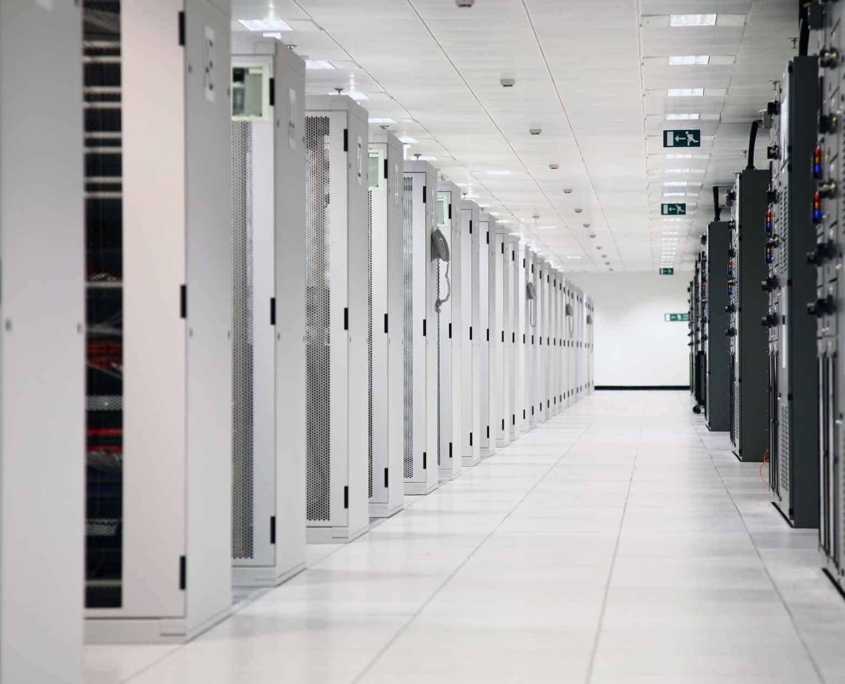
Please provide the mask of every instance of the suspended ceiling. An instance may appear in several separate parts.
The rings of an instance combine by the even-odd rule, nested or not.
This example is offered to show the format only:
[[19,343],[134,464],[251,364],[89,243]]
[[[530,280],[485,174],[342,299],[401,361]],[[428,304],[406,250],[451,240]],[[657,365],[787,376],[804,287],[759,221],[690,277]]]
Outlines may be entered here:
[[[713,217],[712,185],[731,186],[735,173],[745,166],[750,124],[768,102],[788,60],[796,54],[798,4],[791,0],[477,0],[472,8],[457,8],[455,0],[233,0],[233,31],[247,30],[238,20],[275,18],[288,24],[278,37],[307,60],[335,68],[307,70],[307,93],[326,94],[338,87],[357,94],[372,118],[389,119],[388,128],[408,140],[406,155],[430,157],[444,176],[461,185],[467,194],[568,271],[653,271],[663,266],[690,269],[701,231]],[[701,129],[701,149],[666,151],[662,145],[662,131],[673,128]],[[670,26],[670,15],[717,14],[713,26]],[[683,220],[665,220],[659,213],[663,202],[686,202],[688,214]],[[708,57],[706,64],[671,65],[669,57]],[[765,163],[766,132],[761,134],[757,147],[758,166]],[[703,89],[700,96],[669,96],[670,89]],[[697,120],[667,120],[667,115],[699,115]],[[501,78],[515,79],[514,88],[502,88]],[[667,159],[667,153],[692,155]]]

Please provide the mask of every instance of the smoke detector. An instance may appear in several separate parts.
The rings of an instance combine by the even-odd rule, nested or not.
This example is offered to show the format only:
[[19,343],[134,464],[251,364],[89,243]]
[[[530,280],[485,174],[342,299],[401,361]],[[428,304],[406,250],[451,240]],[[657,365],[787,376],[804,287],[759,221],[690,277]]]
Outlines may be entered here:
[[597,234],[595,233],[590,233],[589,237],[592,239],[595,239],[597,236]]
[[570,188],[564,188],[563,192],[566,194],[570,194],[574,191]]
[[542,133],[542,129],[540,128],[531,128],[530,127],[529,132],[532,136],[538,136]]
[[455,3],[458,8],[471,8],[475,5],[475,0],[455,0]]
[[590,228],[591,224],[587,222],[588,223],[584,223],[583,226],[585,228]]
[[581,208],[575,208],[574,211],[579,214],[583,212],[583,209]]
[[560,167],[560,165],[555,163],[552,163],[548,165],[551,170],[558,170]]
[[513,88],[516,84],[516,79],[509,77],[502,77],[500,80],[500,85],[504,88]]

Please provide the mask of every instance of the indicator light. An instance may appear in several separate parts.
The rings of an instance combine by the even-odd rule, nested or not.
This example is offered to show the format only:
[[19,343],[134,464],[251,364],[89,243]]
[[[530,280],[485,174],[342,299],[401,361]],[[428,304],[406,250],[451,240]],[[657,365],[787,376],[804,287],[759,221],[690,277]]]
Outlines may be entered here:
[[814,194],[813,203],[813,222],[818,224],[821,220],[820,195],[818,192]]
[[817,179],[821,177],[821,166],[822,148],[819,146],[817,146],[814,151],[813,156],[813,177]]
[[768,209],[766,216],[766,229],[768,233],[772,233],[772,211]]

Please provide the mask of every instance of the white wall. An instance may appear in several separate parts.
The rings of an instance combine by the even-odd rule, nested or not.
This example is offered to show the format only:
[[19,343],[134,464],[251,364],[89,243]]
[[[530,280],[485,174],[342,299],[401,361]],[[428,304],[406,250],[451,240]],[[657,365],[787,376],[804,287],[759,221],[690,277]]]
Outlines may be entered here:
[[686,289],[692,273],[684,272],[673,276],[662,276],[650,273],[634,273],[566,274],[595,301],[595,385],[600,386],[610,385],[625,386],[689,385],[688,327],[686,323],[669,323],[664,321],[664,313],[686,313],[688,309],[688,295]]

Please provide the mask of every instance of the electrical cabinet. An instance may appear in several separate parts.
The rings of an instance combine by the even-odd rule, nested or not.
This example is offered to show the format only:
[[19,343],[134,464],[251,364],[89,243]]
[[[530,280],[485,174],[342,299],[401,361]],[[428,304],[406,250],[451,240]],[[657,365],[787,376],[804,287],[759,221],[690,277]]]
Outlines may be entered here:
[[[83,17],[79,3],[56,3],[51,12],[28,0],[4,0],[0,6],[0,254],[2,258],[0,314],[4,323],[0,339],[0,546],[0,680],[12,684],[80,684],[83,680],[84,493],[82,476],[85,471],[85,374],[86,242],[83,167],[83,135]],[[86,84],[85,95],[87,115],[90,89]]]
[[479,328],[480,408],[480,440],[481,458],[492,456],[496,451],[494,432],[495,420],[493,382],[494,367],[493,362],[493,347],[495,340],[495,321],[496,317],[495,304],[495,218],[484,212],[480,217],[479,242]]
[[438,289],[438,271],[446,265],[431,251],[431,238],[437,227],[437,171],[430,163],[419,161],[405,161],[402,192],[403,214],[402,234],[403,238],[402,266],[403,270],[403,471],[406,495],[424,495],[437,488],[439,479],[436,461],[440,424],[438,327],[432,327],[437,318],[435,311]]
[[464,200],[460,202],[461,274],[460,290],[462,294],[461,302],[463,326],[453,333],[457,336],[461,351],[462,417],[463,432],[460,447],[463,465],[469,468],[479,462],[481,454],[480,425],[480,356],[479,349],[481,280],[480,257],[480,209],[474,202]]
[[704,402],[707,426],[712,431],[728,431],[730,427],[730,364],[729,339],[724,333],[729,326],[728,299],[728,265],[731,234],[729,222],[715,221],[709,224],[706,234],[705,250],[706,254],[704,277],[706,299],[703,309],[703,330],[702,337],[705,357],[704,366],[706,370],[706,398]]
[[759,462],[763,460],[769,445],[768,414],[768,344],[767,333],[761,322],[767,313],[768,299],[760,284],[767,279],[767,265],[765,260],[767,195],[769,183],[769,171],[746,169],[739,174],[729,198],[731,205],[732,242],[729,254],[728,287],[731,322],[726,332],[730,341],[731,397],[731,440],[740,461]]
[[389,517],[404,508],[404,477],[398,476],[404,467],[404,389],[403,319],[404,315],[403,220],[404,163],[402,143],[391,133],[379,130],[371,135],[369,147],[368,274],[368,326],[367,347],[369,371],[368,380],[368,441],[369,517]]
[[276,41],[255,41],[235,33],[232,61],[231,182],[232,186],[233,306],[232,341],[233,368],[232,537],[233,581],[235,585],[273,586],[305,568],[305,383],[306,352],[303,337],[305,329],[305,207],[302,196],[305,185],[305,156],[303,147],[305,62]]
[[819,513],[818,413],[818,375],[816,371],[816,330],[807,314],[807,304],[816,299],[816,238],[811,229],[814,187],[812,168],[818,117],[818,61],[816,57],[800,56],[788,63],[780,85],[778,98],[768,105],[773,124],[768,151],[771,167],[771,185],[766,223],[765,261],[768,265],[768,274],[762,285],[768,293],[768,310],[761,321],[768,331],[769,427],[769,480],[774,503],[795,527],[818,527]]
[[840,156],[843,144],[842,125],[843,120],[841,79],[845,46],[842,34],[844,12],[842,4],[827,3],[821,6],[818,36],[818,52],[820,95],[820,110],[816,128],[817,142],[812,154],[812,174],[815,184],[814,193],[810,200],[810,221],[814,227],[816,242],[812,257],[816,267],[816,295],[807,308],[816,319],[817,357],[819,385],[819,432],[820,502],[819,543],[825,558],[826,572],[842,589],[845,584],[845,514],[843,496],[845,485],[844,465],[845,431],[841,417],[845,411],[845,393],[843,386],[845,375],[844,355],[839,348],[843,339],[845,318],[841,314],[845,300],[845,280],[841,273],[842,258],[845,253],[845,227],[841,221],[843,176]]
[[462,473],[461,445],[464,433],[463,418],[462,331],[464,327],[463,298],[472,296],[462,291],[464,262],[463,257],[461,194],[459,186],[447,181],[440,181],[438,188],[438,227],[450,251],[450,261],[437,260],[438,284],[435,316],[438,353],[438,407],[438,445],[437,460],[441,479],[453,479]]
[[508,234],[505,247],[507,260],[509,299],[506,300],[508,307],[506,319],[508,325],[505,336],[505,345],[506,351],[510,415],[506,416],[511,442],[521,437],[521,421],[517,422],[517,413],[521,414],[523,397],[522,375],[523,369],[519,366],[521,339],[517,337],[520,332],[520,307],[524,307],[525,291],[521,274],[521,263],[518,259],[520,242],[519,235]]
[[495,327],[491,329],[491,336],[494,341],[492,349],[493,357],[493,433],[497,447],[507,446],[510,442],[510,431],[508,427],[508,421],[512,412],[511,395],[509,391],[509,358],[506,335],[510,325],[510,304],[513,298],[512,288],[508,287],[511,270],[511,259],[507,241],[508,233],[503,224],[497,224],[492,236],[494,257],[492,262],[494,273],[493,279],[495,291]]
[[305,298],[306,306],[307,388],[306,509],[309,542],[350,541],[368,529],[368,314],[368,116],[365,110],[348,96],[309,96],[306,107],[305,130],[306,180],[305,193],[306,219]]
[[[108,303],[89,294],[88,327],[88,366],[96,365],[102,394],[88,397],[88,414],[87,610],[86,633],[91,642],[186,641],[229,614],[232,602],[232,453],[233,435],[231,127],[230,19],[227,2],[165,0],[152,4],[121,3],[120,16],[105,22],[98,4],[90,22],[101,29],[110,25],[120,46],[92,40],[110,59],[100,60],[103,77],[120,84],[120,108],[113,96],[103,107],[101,92],[86,115],[86,129],[121,149],[121,170],[87,178],[86,191],[89,212],[97,212],[118,241],[111,260],[89,269],[89,280],[115,296]],[[106,411],[120,412],[106,424]],[[176,30],[180,12],[183,33]]]

